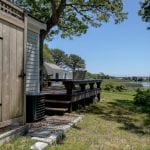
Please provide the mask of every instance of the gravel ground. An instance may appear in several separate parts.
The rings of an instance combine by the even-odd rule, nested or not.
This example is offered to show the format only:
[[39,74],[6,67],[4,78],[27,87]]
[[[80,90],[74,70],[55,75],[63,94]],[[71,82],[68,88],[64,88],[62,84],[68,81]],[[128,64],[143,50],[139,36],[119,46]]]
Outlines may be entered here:
[[36,131],[42,128],[49,127],[54,128],[54,130],[59,129],[60,129],[64,126],[70,123],[78,117],[81,115],[71,114],[65,113],[67,114],[65,114],[61,116],[55,116],[57,115],[51,116],[47,116],[43,119],[37,122],[31,123],[29,123],[30,129],[29,128],[29,133]]

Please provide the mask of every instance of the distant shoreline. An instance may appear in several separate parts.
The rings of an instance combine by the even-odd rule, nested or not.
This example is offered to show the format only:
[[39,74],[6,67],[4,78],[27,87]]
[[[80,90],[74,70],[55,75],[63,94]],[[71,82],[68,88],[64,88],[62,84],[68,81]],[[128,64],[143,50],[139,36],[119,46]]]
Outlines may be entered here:
[[150,87],[150,82],[141,82],[137,81],[139,82],[127,82],[129,83],[136,84],[140,84],[144,87]]

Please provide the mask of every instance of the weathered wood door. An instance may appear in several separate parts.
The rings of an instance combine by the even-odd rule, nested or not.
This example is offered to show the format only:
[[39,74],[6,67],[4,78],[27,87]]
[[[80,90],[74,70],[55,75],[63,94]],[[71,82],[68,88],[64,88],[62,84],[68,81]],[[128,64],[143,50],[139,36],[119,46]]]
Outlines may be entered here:
[[23,70],[23,64],[24,36],[24,30],[12,24],[0,19],[0,122],[2,123],[15,118],[21,117],[23,114],[23,79],[21,76],[21,74]]

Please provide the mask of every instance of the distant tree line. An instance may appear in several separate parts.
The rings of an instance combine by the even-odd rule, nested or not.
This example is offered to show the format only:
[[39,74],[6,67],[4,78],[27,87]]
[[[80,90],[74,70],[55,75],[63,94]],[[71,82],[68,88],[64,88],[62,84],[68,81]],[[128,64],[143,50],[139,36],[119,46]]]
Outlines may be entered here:
[[146,76],[148,77],[133,76],[123,77],[117,77],[108,75],[101,72],[99,73],[93,73],[87,72],[86,74],[86,78],[89,79],[114,79],[119,81],[123,81],[136,82],[146,82],[150,81],[150,77]]
[[130,81],[140,82],[144,82],[145,80],[145,82],[150,81],[150,77],[144,77],[140,76],[142,77],[136,76],[133,76],[129,77],[121,77],[121,80]]
[[86,75],[86,79],[114,79],[114,77],[109,75],[107,75],[101,72],[99,73],[93,73],[87,72]]
[[79,56],[75,54],[69,54],[71,55],[66,54],[63,50],[59,49],[50,49],[47,44],[44,44],[43,56],[44,60],[44,61],[52,63],[54,63],[62,68],[67,69],[69,69],[73,71],[78,70],[84,70],[86,66],[85,61],[84,59]]

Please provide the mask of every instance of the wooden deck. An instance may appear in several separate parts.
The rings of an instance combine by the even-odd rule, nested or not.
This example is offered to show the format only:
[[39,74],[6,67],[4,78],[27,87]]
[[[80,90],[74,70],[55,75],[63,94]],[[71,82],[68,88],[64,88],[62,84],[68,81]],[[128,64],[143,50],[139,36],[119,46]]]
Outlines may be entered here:
[[100,97],[101,87],[100,89],[101,83],[103,81],[99,80],[52,80],[52,82],[56,82],[57,83],[56,81],[61,82],[63,83],[58,85],[57,86],[52,84],[52,86],[48,87],[43,89],[42,94],[46,95],[45,96],[46,113],[48,114],[54,112],[63,112],[61,113],[68,112],[72,112],[72,110],[75,110],[79,108],[80,107],[86,107],[84,106],[91,104],[89,103],[93,103],[95,97],[97,97],[97,100],[100,101]]

